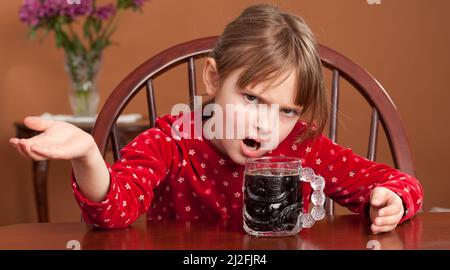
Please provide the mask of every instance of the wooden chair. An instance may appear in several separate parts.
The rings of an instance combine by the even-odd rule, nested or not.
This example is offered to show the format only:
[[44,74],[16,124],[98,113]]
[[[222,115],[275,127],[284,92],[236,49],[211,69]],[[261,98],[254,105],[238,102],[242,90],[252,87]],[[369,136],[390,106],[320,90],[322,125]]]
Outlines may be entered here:
[[[92,134],[102,154],[104,155],[109,138],[110,140],[115,161],[119,159],[119,145],[117,131],[116,120],[128,103],[141,89],[145,88],[148,104],[149,126],[154,126],[156,115],[155,95],[153,85],[153,80],[164,72],[180,64],[187,63],[188,70],[190,103],[192,107],[194,97],[197,93],[195,78],[195,60],[201,57],[205,57],[213,48],[219,37],[214,36],[194,40],[174,46],[149,59],[125,77],[114,90],[105,103],[100,112],[93,128]],[[331,107],[329,137],[332,141],[337,142],[337,115],[339,103],[339,81],[341,77],[346,80],[361,93],[372,108],[371,124],[367,156],[371,160],[375,161],[378,129],[378,123],[381,122],[390,146],[396,168],[411,175],[415,175],[415,171],[411,152],[405,130],[399,114],[393,102],[380,83],[365,70],[354,62],[337,52],[320,44],[319,51],[323,66],[332,71]],[[334,215],[334,204],[331,199],[327,199],[326,210],[328,216]]]

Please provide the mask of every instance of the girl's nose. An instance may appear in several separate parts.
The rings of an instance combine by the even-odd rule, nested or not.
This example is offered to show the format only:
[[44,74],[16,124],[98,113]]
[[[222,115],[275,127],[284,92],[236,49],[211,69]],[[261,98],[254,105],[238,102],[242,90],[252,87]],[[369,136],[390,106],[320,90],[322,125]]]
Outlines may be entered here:
[[249,111],[250,113],[248,118],[251,124],[250,126],[252,132],[256,132],[258,134],[252,134],[258,136],[259,138],[264,137],[269,137],[273,132],[277,131],[272,129],[278,128],[278,122],[277,118],[279,109],[266,106],[260,105],[257,107],[251,108],[254,110]]
[[257,120],[259,121],[254,121],[254,126],[258,133],[258,135],[263,136],[269,135],[271,132],[271,128],[269,123],[267,122],[269,121],[261,120]]

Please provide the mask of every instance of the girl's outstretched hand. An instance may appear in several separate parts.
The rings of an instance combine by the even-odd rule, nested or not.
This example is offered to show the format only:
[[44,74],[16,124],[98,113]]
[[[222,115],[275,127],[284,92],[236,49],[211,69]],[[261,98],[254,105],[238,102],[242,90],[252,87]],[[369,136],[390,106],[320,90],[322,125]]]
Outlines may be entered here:
[[386,188],[380,187],[376,187],[371,191],[370,200],[370,216],[372,223],[371,227],[372,233],[376,234],[384,232],[388,232],[394,230],[403,216],[404,212],[403,202],[401,198],[394,192]]
[[94,139],[90,134],[73,125],[63,121],[45,120],[38,117],[26,117],[24,120],[24,124],[31,129],[42,133],[28,139],[11,138],[9,141],[22,156],[36,160],[61,159],[78,159],[86,157],[95,150],[96,146]]

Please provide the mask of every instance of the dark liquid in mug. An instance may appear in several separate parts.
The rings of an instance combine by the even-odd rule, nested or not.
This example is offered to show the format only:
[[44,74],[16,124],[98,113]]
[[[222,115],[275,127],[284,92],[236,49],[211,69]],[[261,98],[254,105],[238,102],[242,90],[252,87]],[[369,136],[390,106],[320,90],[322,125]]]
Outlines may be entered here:
[[244,221],[247,227],[255,231],[282,231],[294,229],[301,209],[303,205],[299,174],[297,170],[283,169],[256,169],[245,173],[244,204]]

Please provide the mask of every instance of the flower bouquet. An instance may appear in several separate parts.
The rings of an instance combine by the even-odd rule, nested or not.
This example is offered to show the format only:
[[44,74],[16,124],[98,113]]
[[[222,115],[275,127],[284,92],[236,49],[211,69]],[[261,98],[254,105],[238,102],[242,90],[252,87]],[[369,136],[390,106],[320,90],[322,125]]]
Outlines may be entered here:
[[96,0],[25,0],[19,11],[19,17],[30,29],[29,34],[30,38],[35,38],[40,32],[43,40],[50,32],[54,34],[57,47],[64,49],[65,61],[65,68],[70,78],[71,88],[69,98],[72,109],[76,116],[96,116],[99,97],[95,82],[100,66],[103,50],[112,44],[111,35],[115,32],[120,15],[124,10],[141,11],[142,6],[146,0],[117,0],[113,3],[98,5]]

